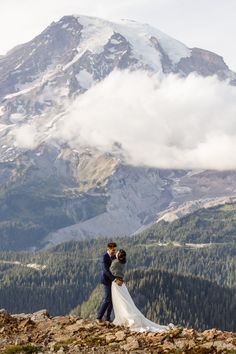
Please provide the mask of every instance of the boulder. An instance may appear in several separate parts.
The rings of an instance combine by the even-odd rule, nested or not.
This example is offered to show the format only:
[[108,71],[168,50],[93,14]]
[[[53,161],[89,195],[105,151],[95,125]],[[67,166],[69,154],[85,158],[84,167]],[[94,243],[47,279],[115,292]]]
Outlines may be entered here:
[[126,351],[129,351],[139,349],[140,347],[138,340],[136,338],[130,339],[129,338],[131,337],[127,338],[127,343],[121,347]]
[[116,331],[115,337],[116,335],[116,340],[119,341],[123,341],[126,337],[126,335],[124,331],[118,331],[117,333]]

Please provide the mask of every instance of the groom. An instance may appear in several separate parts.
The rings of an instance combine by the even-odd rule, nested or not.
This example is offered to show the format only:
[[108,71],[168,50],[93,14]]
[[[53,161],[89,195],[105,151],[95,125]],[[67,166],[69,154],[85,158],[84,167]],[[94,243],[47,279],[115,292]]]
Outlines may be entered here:
[[[104,298],[97,315],[96,322],[97,324],[101,325],[105,324],[104,323],[102,319],[105,314],[105,321],[107,322],[111,322],[110,318],[113,306],[112,304],[111,287],[112,281],[113,281],[117,278],[111,273],[110,268],[112,262],[116,257],[116,249],[117,245],[115,242],[111,242],[107,244],[107,252],[103,255],[101,260],[102,264],[102,270],[101,283],[103,284],[104,290]],[[116,281],[118,285],[122,285],[122,281],[121,283],[118,279]]]

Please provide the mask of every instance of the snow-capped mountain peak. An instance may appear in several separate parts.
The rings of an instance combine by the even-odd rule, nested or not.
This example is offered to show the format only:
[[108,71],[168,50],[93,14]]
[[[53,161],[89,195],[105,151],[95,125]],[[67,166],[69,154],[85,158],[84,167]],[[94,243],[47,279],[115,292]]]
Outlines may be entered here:
[[[12,49],[8,54],[0,58],[0,98],[2,102],[0,106],[0,113],[1,135],[7,139],[2,145],[8,145],[7,141],[12,141],[11,131],[15,126],[34,121],[40,122],[38,126],[46,127],[51,125],[65,110],[66,105],[76,97],[90,89],[95,84],[101,81],[115,70],[145,70],[151,73],[162,75],[170,73],[176,73],[182,76],[186,76],[192,72],[205,76],[217,74],[219,78],[230,78],[233,84],[235,74],[231,72],[220,56],[205,50],[195,48],[191,49],[157,29],[149,25],[130,20],[122,20],[114,22],[94,17],[75,15],[63,17],[60,21],[54,22],[40,34],[29,42]],[[38,141],[45,141],[45,136]]]
[[173,64],[178,63],[181,58],[190,56],[192,51],[183,44],[147,24],[142,24],[135,21],[127,20],[121,20],[115,23],[93,17],[79,16],[74,16],[83,27],[82,32],[82,40],[79,46],[80,51],[83,47],[95,53],[103,52],[102,51],[105,45],[109,42],[115,46],[119,44],[121,40],[116,39],[111,37],[115,34],[119,34],[128,41],[131,46],[133,56],[142,61],[144,65],[147,65],[154,70],[158,71],[162,70],[160,56],[160,48],[157,47],[158,42],[161,48],[171,60]]
[[12,114],[20,114],[25,118],[43,114],[63,106],[63,100],[85,92],[95,83],[101,81],[115,69],[146,70],[155,73],[176,73],[185,76],[194,71],[203,76],[216,74],[221,78],[229,78],[233,80],[235,76],[228,68],[221,57],[213,53],[197,48],[190,49],[182,43],[170,37],[152,26],[129,20],[121,20],[117,22],[112,22],[98,18],[78,15],[63,16],[60,21],[54,22],[39,35],[29,42],[12,49],[8,54],[0,58],[0,97],[3,101],[1,120],[8,123],[12,123]]

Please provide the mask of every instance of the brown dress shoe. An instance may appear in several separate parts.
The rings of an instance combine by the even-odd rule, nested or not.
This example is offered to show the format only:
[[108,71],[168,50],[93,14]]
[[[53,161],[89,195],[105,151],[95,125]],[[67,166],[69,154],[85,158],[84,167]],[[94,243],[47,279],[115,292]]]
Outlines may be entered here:
[[114,326],[113,321],[109,320],[106,320],[105,323],[107,326]]
[[101,319],[96,319],[96,324],[100,325],[101,326],[105,325],[105,322]]

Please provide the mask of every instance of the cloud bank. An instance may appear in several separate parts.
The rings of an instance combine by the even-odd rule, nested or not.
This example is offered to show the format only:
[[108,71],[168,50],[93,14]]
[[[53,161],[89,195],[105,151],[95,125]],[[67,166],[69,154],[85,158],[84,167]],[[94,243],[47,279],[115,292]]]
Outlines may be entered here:
[[116,71],[100,83],[91,88],[88,92],[78,98],[71,106],[65,118],[57,127],[56,137],[68,142],[73,146],[83,144],[93,146],[103,151],[110,151],[116,142],[120,143],[126,154],[129,163],[163,168],[203,169],[236,169],[236,88],[225,82],[221,82],[215,77],[202,78],[193,74],[184,79],[174,75],[169,75],[163,78],[149,75],[145,72],[122,72]]

